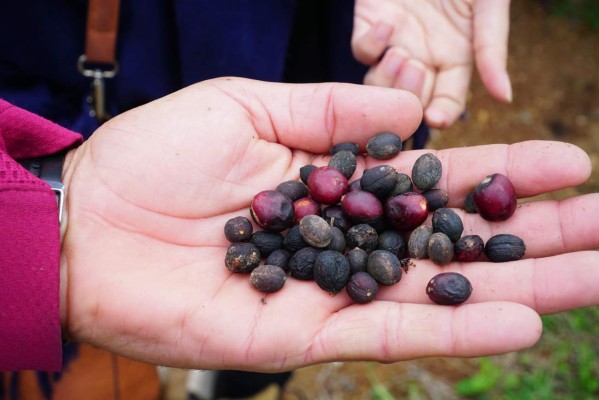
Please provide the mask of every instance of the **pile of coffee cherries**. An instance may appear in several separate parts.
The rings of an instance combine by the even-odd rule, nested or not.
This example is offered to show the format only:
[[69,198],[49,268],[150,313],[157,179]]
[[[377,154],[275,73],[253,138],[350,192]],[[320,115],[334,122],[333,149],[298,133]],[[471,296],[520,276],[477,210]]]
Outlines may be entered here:
[[[299,170],[300,180],[284,181],[272,190],[265,190],[255,195],[250,206],[251,219],[262,229],[254,232],[251,220],[242,215],[228,220],[224,228],[225,237],[230,241],[225,258],[225,265],[232,272],[249,274],[250,284],[259,291],[271,293],[282,289],[288,277],[303,280],[313,280],[323,290],[333,295],[344,289],[355,303],[368,303],[376,297],[380,286],[389,286],[398,282],[413,263],[412,259],[428,258],[437,265],[445,265],[452,261],[469,262],[485,258],[493,262],[514,261],[524,256],[525,243],[516,235],[500,234],[492,237],[485,243],[479,235],[462,235],[464,229],[461,217],[449,207],[447,191],[436,187],[442,175],[441,161],[431,152],[417,158],[409,175],[384,164],[365,170],[361,177],[352,180],[360,151],[356,143],[344,142],[331,147],[332,156],[327,166],[306,165]],[[517,203],[514,187],[505,175],[493,174],[477,184],[465,200],[464,209],[490,221],[502,221],[514,215]],[[437,304],[455,305],[467,301],[472,291],[472,285],[464,275],[447,271],[432,278],[425,289],[429,298]],[[402,138],[390,132],[383,132],[371,138],[366,145],[366,156],[379,160],[391,159],[401,152]],[[431,226],[423,224],[432,212]]]

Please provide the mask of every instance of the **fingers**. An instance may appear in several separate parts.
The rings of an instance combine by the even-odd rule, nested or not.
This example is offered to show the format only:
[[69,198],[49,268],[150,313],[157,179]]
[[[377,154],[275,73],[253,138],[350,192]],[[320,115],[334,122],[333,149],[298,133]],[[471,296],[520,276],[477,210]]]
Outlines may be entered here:
[[510,80],[506,68],[509,25],[509,16],[510,0],[500,0],[498,1],[474,1],[474,49],[477,66],[481,79],[491,96],[501,101],[512,102],[512,90]]
[[465,105],[471,76],[472,66],[469,64],[456,65],[444,70],[440,70],[436,75],[434,87],[430,102],[425,103],[425,120],[431,127],[440,128],[444,128],[453,124],[465,110]]
[[367,65],[371,65],[376,63],[384,53],[393,32],[393,26],[382,21],[380,21],[372,25],[359,18],[355,18],[354,26],[351,43],[352,51],[355,59]]
[[329,319],[328,323],[315,338],[309,353],[308,363],[336,360],[374,360],[384,362],[391,362],[429,356],[477,356],[497,354],[523,349],[531,346],[539,339],[542,328],[539,316],[528,308],[518,304],[502,302],[493,302],[452,307],[376,301],[367,305],[354,305],[340,311]]
[[384,88],[376,88],[367,86],[336,83],[295,85],[269,83],[240,79],[211,81],[244,106],[260,138],[268,141],[282,144],[292,149],[298,149],[316,153],[326,153],[334,142],[352,141],[364,148],[368,139],[381,131],[392,131],[405,139],[415,131],[422,118],[422,109],[418,99],[408,92]]
[[497,301],[515,302],[532,308],[540,314],[554,313],[599,304],[599,293],[596,289],[596,284],[599,280],[599,252],[595,251],[569,253],[543,258],[528,259],[505,263],[476,262],[466,263],[452,263],[445,266],[437,266],[429,260],[412,260],[414,265],[398,284],[380,290],[377,299],[411,303],[432,304],[425,291],[428,281],[437,274],[444,272],[459,272],[468,278],[473,288],[472,294],[465,304],[470,304]]

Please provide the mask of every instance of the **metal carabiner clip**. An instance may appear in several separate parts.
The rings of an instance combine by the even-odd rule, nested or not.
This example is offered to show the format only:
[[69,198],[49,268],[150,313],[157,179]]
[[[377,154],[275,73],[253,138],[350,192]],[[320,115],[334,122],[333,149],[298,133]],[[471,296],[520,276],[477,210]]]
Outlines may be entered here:
[[106,110],[105,97],[105,84],[104,80],[113,78],[119,72],[119,66],[117,62],[110,66],[110,69],[104,69],[97,65],[93,68],[87,68],[85,64],[88,58],[83,54],[78,59],[77,64],[77,68],[82,75],[92,79],[91,86],[91,92],[87,99],[90,106],[90,116],[94,117],[101,123],[105,122],[112,117]]

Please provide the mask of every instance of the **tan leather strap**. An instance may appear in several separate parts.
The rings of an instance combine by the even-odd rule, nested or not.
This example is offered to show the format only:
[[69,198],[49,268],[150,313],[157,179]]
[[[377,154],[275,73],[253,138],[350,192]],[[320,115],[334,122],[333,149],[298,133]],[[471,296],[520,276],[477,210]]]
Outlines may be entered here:
[[118,31],[118,25],[120,6],[120,0],[89,0],[88,9],[85,48],[85,58],[87,63],[91,63],[115,65],[116,49],[116,42]]

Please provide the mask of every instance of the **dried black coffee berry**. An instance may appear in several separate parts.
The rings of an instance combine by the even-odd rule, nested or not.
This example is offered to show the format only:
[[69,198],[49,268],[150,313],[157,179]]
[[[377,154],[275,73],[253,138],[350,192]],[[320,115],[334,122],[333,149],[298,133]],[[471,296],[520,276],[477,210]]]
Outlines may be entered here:
[[430,280],[426,288],[426,293],[431,300],[437,304],[444,305],[456,305],[465,302],[470,296],[472,292],[472,285],[466,277],[458,273],[452,272],[445,272],[437,275]]
[[337,152],[333,155],[328,164],[329,167],[332,167],[338,170],[348,179],[353,175],[356,169],[357,164],[356,157],[352,152],[345,150]]
[[375,167],[365,170],[360,180],[360,183],[362,190],[369,192],[380,198],[385,198],[390,191],[395,187],[397,175],[397,171],[391,165],[380,165]]
[[353,224],[349,218],[345,215],[340,205],[332,205],[325,208],[322,212],[322,216],[330,225],[339,228],[343,232],[347,232],[351,228]]
[[320,288],[332,294],[335,294],[342,290],[346,285],[350,276],[350,269],[349,264],[345,256],[338,252],[329,250],[324,250],[317,257],[314,264],[314,279]]
[[366,146],[367,154],[371,157],[380,160],[386,160],[395,157],[402,150],[402,142],[399,136],[390,132],[383,132],[369,139]]
[[288,263],[291,258],[292,254],[288,251],[284,249],[277,249],[270,254],[265,260],[265,264],[277,266],[285,271],[288,271]]
[[308,189],[306,185],[302,182],[293,180],[289,180],[281,183],[276,187],[276,191],[280,192],[286,195],[293,201],[295,201],[299,199],[304,198],[308,196]]
[[287,277],[286,273],[282,269],[277,266],[267,264],[259,266],[252,271],[250,275],[250,282],[251,286],[260,291],[267,293],[272,293],[278,291],[283,287]]
[[347,254],[347,258],[350,266],[350,270],[351,274],[354,274],[361,271],[366,271],[368,255],[365,251],[360,248],[352,248]]
[[283,248],[290,252],[290,253],[294,253],[303,248],[309,246],[304,240],[301,235],[299,225],[295,225],[288,230],[287,234],[284,239],[283,244]]
[[399,259],[392,253],[386,250],[376,250],[369,254],[367,262],[367,271],[379,284],[388,286],[399,282],[402,276],[402,271]]
[[355,143],[351,142],[344,142],[334,145],[330,150],[331,154],[333,155],[341,151],[350,151],[353,155],[357,156],[361,153],[360,152],[359,146]]
[[376,296],[378,292],[378,284],[372,276],[366,272],[357,272],[351,276],[347,284],[346,289],[348,295],[355,303],[364,304],[371,302]]
[[455,261],[468,262],[476,261],[483,252],[484,248],[484,241],[480,236],[476,235],[468,235],[460,238],[454,245],[454,257]]
[[225,224],[224,229],[225,237],[231,242],[244,242],[249,241],[251,237],[253,232],[253,227],[251,221],[247,218],[240,216],[228,220]]
[[313,275],[314,263],[318,255],[322,250],[311,247],[305,247],[294,253],[289,262],[288,267],[291,276],[297,279],[304,280],[313,280]]
[[340,253],[344,253],[346,248],[346,244],[345,235],[340,229],[335,227],[331,227],[331,239],[329,245],[325,248],[328,250],[332,250],[336,251]]
[[256,231],[252,236],[250,243],[254,244],[258,249],[260,253],[261,257],[267,257],[274,251],[278,249],[282,248],[284,239],[282,235],[278,232],[260,231]]
[[448,194],[445,190],[441,189],[430,189],[421,193],[426,199],[428,203],[429,207],[429,211],[433,212],[440,208],[444,208],[448,203],[449,199]]
[[346,243],[348,248],[353,248],[358,247],[362,249],[368,253],[376,249],[378,238],[378,233],[373,227],[368,224],[358,224],[350,228],[346,234]]
[[463,209],[468,213],[476,214],[479,211],[477,211],[473,196],[474,192],[472,191],[465,196],[464,202]]
[[441,232],[437,232],[430,235],[427,251],[428,256],[435,264],[439,265],[443,265],[447,264],[452,261],[453,257],[453,244],[447,235]]
[[259,265],[260,261],[260,253],[257,247],[251,243],[247,242],[241,242],[237,243],[233,243],[228,246],[225,257],[225,266],[231,271],[237,273],[249,273]]
[[378,235],[377,246],[377,250],[385,250],[389,251],[399,258],[403,258],[406,252],[406,242],[402,235],[398,232],[394,230],[386,230]]
[[488,259],[493,262],[505,262],[519,260],[524,256],[526,249],[524,241],[517,236],[510,234],[499,234],[490,238],[485,245],[484,251]]
[[309,165],[302,166],[299,171],[300,173],[300,178],[303,183],[306,184],[310,175],[317,167],[314,165],[309,164]]
[[439,159],[433,153],[427,153],[420,156],[415,163],[412,170],[412,182],[419,190],[424,191],[433,188],[439,181],[442,175],[442,165]]
[[461,237],[464,227],[460,217],[454,210],[447,208],[440,208],[433,213],[432,220],[432,224],[433,232],[441,232],[446,234],[452,242],[456,242]]
[[413,184],[411,178],[406,174],[398,172],[396,176],[396,181],[395,185],[391,191],[386,196],[390,197],[396,196],[405,193],[413,191]]
[[349,182],[348,187],[348,192],[358,191],[362,191],[361,186],[360,179],[356,179],[351,182]]
[[425,225],[421,225],[414,230],[413,230],[409,237],[408,242],[408,253],[410,257],[418,259],[422,259],[428,257],[428,246],[429,240],[433,232],[431,227]]
[[331,240],[331,226],[321,217],[314,215],[308,215],[301,219],[299,226],[301,234],[305,242],[314,247],[320,248],[324,248],[328,246]]

